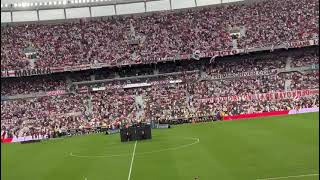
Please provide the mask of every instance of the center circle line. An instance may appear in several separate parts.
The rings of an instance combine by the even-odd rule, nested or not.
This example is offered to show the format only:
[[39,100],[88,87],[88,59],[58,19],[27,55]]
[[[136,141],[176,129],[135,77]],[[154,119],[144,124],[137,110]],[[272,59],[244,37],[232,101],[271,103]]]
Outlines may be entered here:
[[[200,142],[200,139],[198,138],[184,138],[186,139],[190,139],[195,140],[194,142],[187,144],[182,145],[180,146],[174,147],[163,149],[152,151],[144,152],[140,153],[136,153],[136,155],[142,155],[155,153],[167,151],[180,149],[194,145]],[[98,156],[92,155],[88,156],[84,155],[78,155],[71,153],[70,151],[69,156],[73,157],[84,158],[108,158],[115,157],[128,156],[132,155],[129,153],[118,154],[110,155],[104,155]]]

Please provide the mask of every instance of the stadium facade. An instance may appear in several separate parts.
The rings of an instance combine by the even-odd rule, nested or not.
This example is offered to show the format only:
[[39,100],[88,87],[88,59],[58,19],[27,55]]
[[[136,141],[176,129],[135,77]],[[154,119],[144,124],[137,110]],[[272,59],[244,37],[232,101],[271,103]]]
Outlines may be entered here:
[[244,0],[147,0],[143,1],[139,0],[62,0],[58,1],[27,0],[23,1],[1,1],[1,23],[20,22],[30,22],[54,20],[60,20],[80,18],[101,17],[105,16],[124,15],[159,11],[174,10],[187,8],[200,7],[212,5],[217,5],[225,3],[229,3],[242,1]]

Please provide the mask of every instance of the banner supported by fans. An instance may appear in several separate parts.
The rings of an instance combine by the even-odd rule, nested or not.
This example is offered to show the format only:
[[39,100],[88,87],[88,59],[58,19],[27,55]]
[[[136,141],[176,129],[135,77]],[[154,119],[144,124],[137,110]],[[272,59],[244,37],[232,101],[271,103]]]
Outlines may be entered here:
[[239,95],[231,96],[218,97],[208,98],[198,99],[198,101],[206,103],[207,102],[216,103],[214,102],[230,101],[234,101],[232,102],[239,101],[250,101],[255,99],[258,100],[276,100],[294,98],[298,98],[306,96],[314,95],[319,94],[319,90],[317,89],[305,89],[305,90],[285,91],[274,92],[255,94],[247,95],[243,95],[237,96]]

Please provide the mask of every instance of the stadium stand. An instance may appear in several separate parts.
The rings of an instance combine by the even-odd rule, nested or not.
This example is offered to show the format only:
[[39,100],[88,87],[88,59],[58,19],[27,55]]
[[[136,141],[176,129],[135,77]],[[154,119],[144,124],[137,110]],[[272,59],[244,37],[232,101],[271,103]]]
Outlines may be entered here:
[[[318,36],[319,5],[316,0],[272,0],[245,4],[235,4],[168,12],[157,13],[141,16],[120,16],[101,19],[50,24],[9,25],[1,28],[1,70],[16,70],[36,68],[48,68],[103,63],[111,66],[99,69],[28,77],[1,78],[1,114],[2,134],[21,137],[31,135],[36,136],[53,134],[58,129],[80,129],[88,127],[117,126],[124,122],[143,121],[148,122],[152,121],[167,122],[182,119],[189,121],[210,117],[217,119],[218,114],[231,115],[288,110],[298,107],[319,107],[319,65],[318,46],[286,50],[280,50],[215,58],[207,59],[171,62],[160,62],[169,57],[181,57],[198,52],[206,54],[221,50],[244,49],[261,48],[283,44],[293,41],[301,41],[313,39]],[[237,45],[232,43],[233,36],[229,32],[240,27],[243,32],[237,39]],[[31,63],[25,53],[26,49],[35,51],[36,61]],[[139,39],[139,43],[129,43],[132,34]],[[283,96],[283,92],[290,92],[290,95]]]
[[[217,59],[215,63],[207,61],[184,62],[182,66],[171,64],[170,74],[167,70],[168,64],[160,64],[156,67],[150,66],[142,67],[146,70],[141,74],[140,67],[130,68],[130,73],[125,69],[114,69],[111,74],[109,69],[100,71],[109,71],[108,75],[96,81],[87,81],[88,77],[83,74],[83,81],[73,77],[78,76],[72,73],[66,74],[63,78],[71,77],[68,84],[67,80],[54,81],[51,76],[38,77],[37,81],[33,79],[13,78],[3,79],[1,95],[9,97],[14,94],[18,97],[22,97],[28,93],[52,92],[52,90],[65,90],[62,94],[51,94],[39,97],[35,95],[31,97],[6,101],[1,102],[1,116],[3,129],[7,129],[13,134],[22,136],[32,132],[52,132],[56,129],[62,127],[66,129],[77,128],[82,128],[86,126],[96,126],[109,125],[121,122],[144,121],[160,121],[165,122],[171,120],[197,118],[207,116],[215,117],[217,113],[222,111],[227,115],[241,114],[294,109],[298,103],[302,107],[319,107],[319,94],[313,93],[303,96],[295,96],[284,98],[265,98],[261,99],[247,98],[258,94],[305,90],[318,90],[319,71],[311,69],[304,71],[295,71],[289,68],[295,68],[298,64],[309,65],[318,61],[317,48],[293,50],[296,54],[286,51],[229,57]],[[251,76],[227,77],[214,78],[218,74],[234,74],[253,71],[258,72],[265,71],[271,74],[266,74]],[[123,73],[128,76],[124,77],[113,78]],[[94,77],[95,73],[88,73],[87,76]],[[96,75],[100,76],[104,72],[97,71]],[[305,61],[306,58],[315,58],[309,61]],[[231,96],[239,98],[224,99]],[[52,81],[59,83],[55,87]],[[86,90],[80,93],[78,89]],[[291,63],[288,70],[287,63]],[[19,92],[23,92],[22,96]]]
[[[237,33],[242,34],[238,38],[237,45],[239,49],[261,47],[286,43],[292,41],[308,40],[317,37],[319,30],[319,6],[316,0],[287,0],[281,1],[271,0],[246,4],[236,4],[219,6],[211,8],[190,9],[180,12],[164,12],[143,16],[119,16],[106,19],[96,19],[84,21],[55,24],[42,24],[10,25],[1,28],[1,69],[12,70],[35,67],[36,68],[58,67],[88,64],[103,63],[113,66],[126,64],[149,63],[157,62],[167,58],[177,56],[184,57],[197,51],[206,54],[216,51],[231,49],[235,47],[232,42],[231,30],[238,29]],[[30,63],[24,53],[26,49],[33,49],[36,53],[37,59],[34,64]],[[132,36],[140,41],[137,43],[129,43]],[[244,32],[240,33],[240,26]]]

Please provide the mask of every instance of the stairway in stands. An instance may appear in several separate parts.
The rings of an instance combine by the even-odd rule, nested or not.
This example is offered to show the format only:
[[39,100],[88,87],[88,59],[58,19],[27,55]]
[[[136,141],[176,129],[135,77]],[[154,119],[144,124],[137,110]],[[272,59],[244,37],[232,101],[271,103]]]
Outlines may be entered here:
[[[137,109],[136,115],[136,119],[141,119],[139,118],[143,115],[144,111],[144,107],[145,109],[144,104],[144,100],[142,96],[143,95],[137,95],[133,98],[135,98],[135,103],[138,110]],[[140,107],[142,108],[139,108]]]
[[291,56],[288,56],[286,62],[285,68],[286,70],[290,70],[291,66],[291,62],[292,60]]

